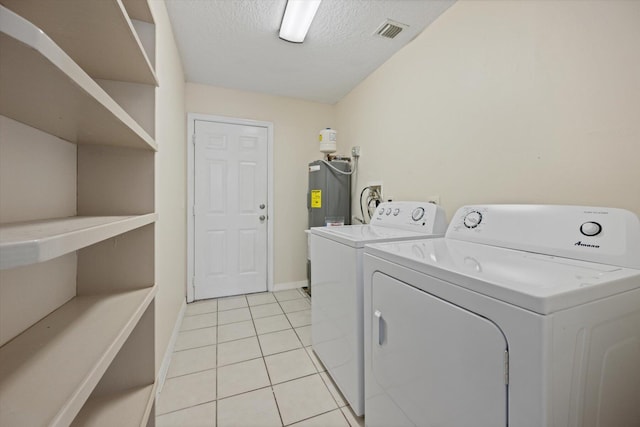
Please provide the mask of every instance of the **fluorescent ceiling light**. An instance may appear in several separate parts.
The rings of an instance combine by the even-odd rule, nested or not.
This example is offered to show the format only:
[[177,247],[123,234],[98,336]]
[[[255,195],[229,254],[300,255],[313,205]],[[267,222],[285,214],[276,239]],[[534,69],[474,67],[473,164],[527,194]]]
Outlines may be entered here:
[[304,40],[318,8],[321,0],[288,0],[279,33],[279,37],[285,40],[301,44]]

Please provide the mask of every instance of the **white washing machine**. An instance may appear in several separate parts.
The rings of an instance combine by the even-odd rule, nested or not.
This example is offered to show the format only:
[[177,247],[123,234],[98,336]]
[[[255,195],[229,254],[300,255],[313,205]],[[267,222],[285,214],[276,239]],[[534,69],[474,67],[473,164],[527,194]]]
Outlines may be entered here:
[[621,209],[561,206],[488,205],[464,207],[457,211],[444,238],[366,246],[364,260],[365,304],[365,421],[367,426],[514,427],[640,427],[640,222],[636,214]]
[[352,225],[332,227],[311,228],[312,338],[313,349],[357,415],[362,415],[364,410],[363,299],[362,258],[365,244],[373,242],[399,241],[412,239],[443,236],[446,229],[446,218],[443,209],[436,205],[424,202],[388,202],[379,205],[370,225]]

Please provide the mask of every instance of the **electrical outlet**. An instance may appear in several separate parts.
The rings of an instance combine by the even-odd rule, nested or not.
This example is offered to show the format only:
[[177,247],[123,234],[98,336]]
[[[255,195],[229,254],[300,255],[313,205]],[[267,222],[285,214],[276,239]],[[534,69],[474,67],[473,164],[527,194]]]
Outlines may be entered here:
[[379,196],[380,201],[383,201],[382,185],[380,184],[378,185],[369,185],[369,190],[370,194],[375,193],[377,193]]
[[352,157],[357,158],[360,156],[360,146],[354,146],[351,151]]

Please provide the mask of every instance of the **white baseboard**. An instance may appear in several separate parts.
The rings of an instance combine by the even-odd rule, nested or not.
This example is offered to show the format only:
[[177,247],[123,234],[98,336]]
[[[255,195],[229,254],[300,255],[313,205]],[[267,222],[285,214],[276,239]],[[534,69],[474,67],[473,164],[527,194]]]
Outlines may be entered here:
[[287,290],[300,288],[308,286],[308,284],[307,280],[303,280],[301,281],[290,282],[280,283],[274,284],[273,289],[272,291],[276,292],[277,291]]
[[156,391],[156,399],[158,399],[163,387],[168,371],[177,338],[179,333],[186,308],[186,301],[183,301],[182,306],[178,314],[172,334],[169,343],[165,352],[161,366],[156,381],[157,386]]

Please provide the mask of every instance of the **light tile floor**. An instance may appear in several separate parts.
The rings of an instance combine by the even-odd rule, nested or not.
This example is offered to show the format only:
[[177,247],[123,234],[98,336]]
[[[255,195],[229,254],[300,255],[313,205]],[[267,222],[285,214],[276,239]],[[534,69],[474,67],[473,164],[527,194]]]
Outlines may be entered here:
[[167,378],[157,403],[156,426],[161,427],[268,427],[273,426],[364,427],[364,420],[353,413],[311,348],[311,299],[301,290],[295,289],[271,293],[252,294],[197,302],[188,305],[169,368]]

